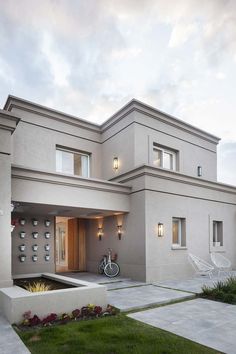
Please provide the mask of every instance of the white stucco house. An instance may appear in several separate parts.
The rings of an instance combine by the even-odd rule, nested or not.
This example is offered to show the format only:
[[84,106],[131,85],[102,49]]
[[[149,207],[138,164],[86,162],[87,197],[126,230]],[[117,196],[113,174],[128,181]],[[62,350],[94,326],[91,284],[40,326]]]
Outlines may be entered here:
[[[10,95],[0,115],[0,287],[10,287],[14,276],[46,272],[88,271],[96,273],[99,260],[109,247],[117,254],[122,276],[149,282],[167,279],[183,278],[189,276],[193,271],[187,260],[188,251],[210,261],[210,252],[223,252],[231,261],[234,268],[236,264],[236,187],[217,182],[217,146],[219,138],[134,99],[128,103],[100,126],[81,119]],[[11,233],[11,221],[17,225]],[[15,208],[11,213],[12,202]]]

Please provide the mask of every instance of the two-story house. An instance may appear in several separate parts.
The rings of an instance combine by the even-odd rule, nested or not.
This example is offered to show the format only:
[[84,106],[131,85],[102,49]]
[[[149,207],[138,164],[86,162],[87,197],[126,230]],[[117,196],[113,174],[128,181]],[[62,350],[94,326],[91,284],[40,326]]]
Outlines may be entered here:
[[[217,146],[219,138],[136,100],[132,100],[101,125],[95,124],[9,95],[4,108],[0,113],[0,246],[2,254],[0,261],[0,287],[12,285],[12,276],[49,272],[86,271],[96,272],[100,258],[110,247],[118,256],[122,276],[150,282],[170,278],[183,278],[191,274],[192,270],[187,259],[188,251],[206,260],[210,260],[210,252],[223,252],[236,266],[236,187],[217,182]],[[11,220],[15,227],[11,233]]]

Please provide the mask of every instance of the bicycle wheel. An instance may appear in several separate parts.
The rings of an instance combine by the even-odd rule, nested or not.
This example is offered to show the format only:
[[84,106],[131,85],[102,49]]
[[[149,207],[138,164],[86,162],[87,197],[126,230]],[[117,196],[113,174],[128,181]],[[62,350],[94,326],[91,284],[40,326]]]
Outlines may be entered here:
[[115,277],[119,274],[120,270],[120,269],[118,264],[114,262],[110,262],[112,263],[109,263],[105,266],[104,271],[105,275],[108,277]]
[[103,274],[104,272],[104,263],[102,260],[98,266],[98,272],[99,274]]

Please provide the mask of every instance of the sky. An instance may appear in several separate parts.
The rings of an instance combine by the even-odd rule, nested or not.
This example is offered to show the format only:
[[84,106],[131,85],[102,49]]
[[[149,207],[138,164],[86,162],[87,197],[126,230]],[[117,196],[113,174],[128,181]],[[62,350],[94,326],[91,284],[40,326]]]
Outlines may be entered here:
[[49,0],[0,0],[0,107],[4,106],[8,93],[97,123],[103,122],[131,99],[135,98],[222,138],[218,148],[218,180],[224,183],[236,185],[236,89],[236,0]]

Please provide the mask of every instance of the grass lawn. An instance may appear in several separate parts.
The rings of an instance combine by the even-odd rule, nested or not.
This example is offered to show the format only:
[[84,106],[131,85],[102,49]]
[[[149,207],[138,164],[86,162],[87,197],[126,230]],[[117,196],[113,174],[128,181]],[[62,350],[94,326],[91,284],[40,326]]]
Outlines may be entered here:
[[169,353],[178,354],[196,354],[219,353],[214,350],[202,346],[185,339],[156,328],[141,323],[127,317],[123,314],[118,314],[120,315],[103,318],[78,322],[73,322],[63,325],[49,327],[21,332],[17,331],[20,336],[29,349],[33,354],[44,353],[53,354],[66,353],[75,354],[73,353],[86,354],[150,354],[165,354]]

